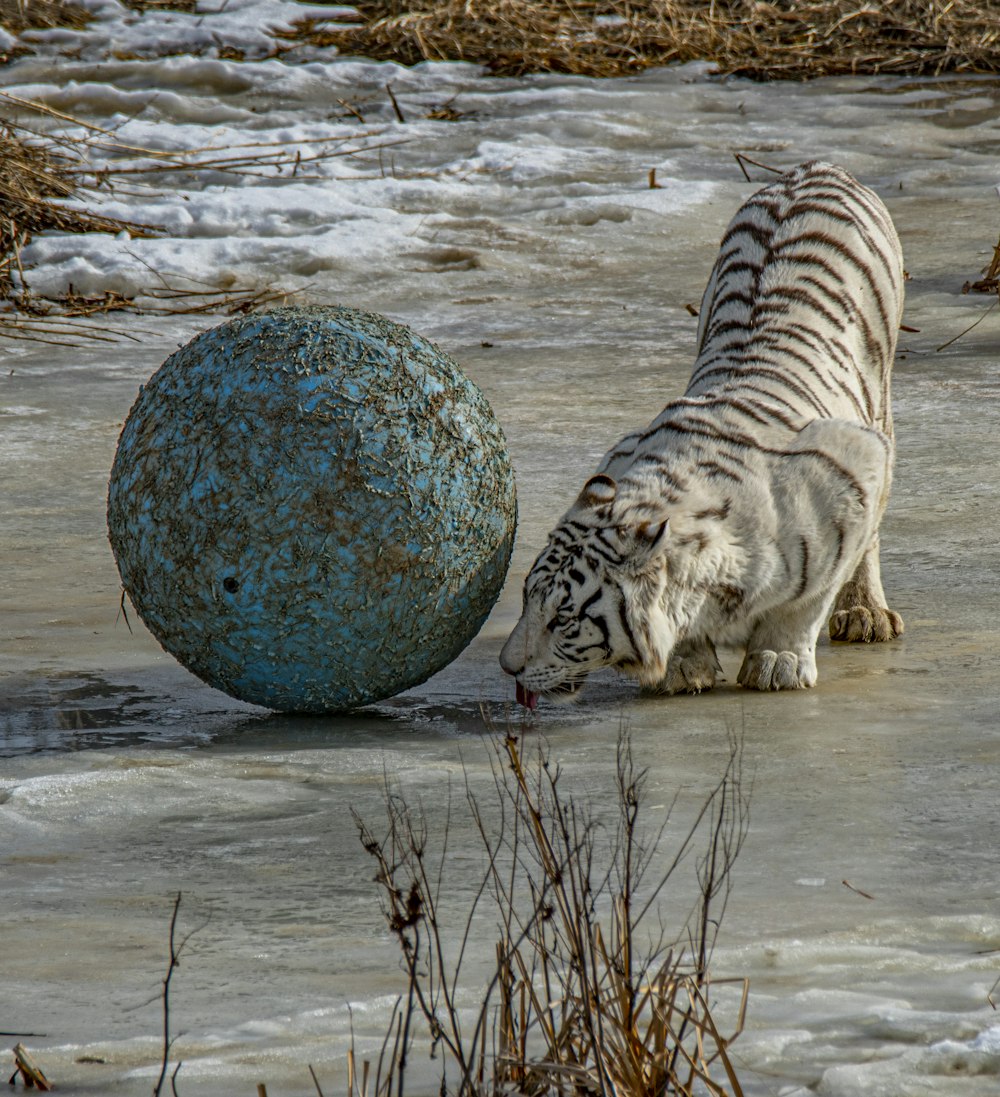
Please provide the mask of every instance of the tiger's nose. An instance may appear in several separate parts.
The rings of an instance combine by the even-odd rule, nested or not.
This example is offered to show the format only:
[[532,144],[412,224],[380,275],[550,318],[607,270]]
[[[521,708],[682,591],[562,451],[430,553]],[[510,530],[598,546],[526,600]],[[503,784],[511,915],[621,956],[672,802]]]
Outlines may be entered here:
[[505,672],[513,676],[518,676],[524,672],[527,660],[527,627],[523,614],[504,644],[499,657],[500,665]]
[[504,646],[500,653],[499,660],[501,666],[505,673],[516,677],[519,674],[523,672],[524,668],[523,663],[517,661],[512,657],[510,640]]

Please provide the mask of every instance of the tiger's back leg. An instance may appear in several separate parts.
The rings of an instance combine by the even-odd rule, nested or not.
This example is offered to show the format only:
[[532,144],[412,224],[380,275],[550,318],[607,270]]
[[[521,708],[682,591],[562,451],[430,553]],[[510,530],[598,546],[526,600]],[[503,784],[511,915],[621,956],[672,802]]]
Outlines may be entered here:
[[881,582],[879,552],[879,536],[877,532],[853,575],[841,588],[835,601],[829,624],[830,638],[835,641],[850,642],[887,642],[903,634],[904,626],[901,616],[887,607],[887,602]]

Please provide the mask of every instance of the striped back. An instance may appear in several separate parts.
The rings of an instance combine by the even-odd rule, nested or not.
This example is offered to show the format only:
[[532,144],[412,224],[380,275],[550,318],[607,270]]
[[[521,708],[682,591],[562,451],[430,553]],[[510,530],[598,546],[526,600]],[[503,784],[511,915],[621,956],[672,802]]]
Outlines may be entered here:
[[788,423],[836,416],[876,425],[891,435],[888,384],[902,309],[903,275],[901,247],[888,213],[879,198],[838,166],[809,161],[753,195],[737,212],[726,232],[701,305],[697,359],[686,395],[696,397],[736,395],[756,412]]

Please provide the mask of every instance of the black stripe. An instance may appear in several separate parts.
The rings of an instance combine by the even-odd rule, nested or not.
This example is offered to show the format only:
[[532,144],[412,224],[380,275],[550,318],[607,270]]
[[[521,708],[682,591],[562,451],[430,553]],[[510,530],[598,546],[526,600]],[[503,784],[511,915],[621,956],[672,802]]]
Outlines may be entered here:
[[[872,331],[865,315],[866,311],[862,303],[849,294],[836,296],[848,321],[852,321],[863,325],[866,348],[873,358],[885,358],[887,347],[895,339],[896,325],[886,326],[883,314],[883,330],[886,338],[879,340]],[[812,252],[794,257],[797,267],[807,266],[820,268],[840,286],[845,285],[841,271],[823,256]],[[802,280],[810,282],[825,291],[828,296],[834,296],[833,292],[818,280],[803,276]],[[869,277],[869,287],[873,296],[878,299],[877,290]]]
[[837,536],[837,548],[835,558],[833,562],[832,569],[837,567],[843,557],[845,544],[845,529],[838,523],[834,522],[833,527]]
[[602,536],[604,532],[600,527],[594,530],[595,537],[587,546],[588,550],[600,559],[614,567],[620,566],[622,562],[622,558],[611,546],[607,545]]
[[745,255],[743,247],[735,247],[731,251],[720,254],[714,268],[714,273],[720,276],[724,274],[727,280],[731,277],[748,274],[755,277],[759,275],[765,268],[766,262],[754,261]]
[[[831,394],[843,394],[852,405],[858,417],[864,421],[873,421],[874,409],[871,392],[863,377],[863,372],[857,368],[853,358],[849,359],[851,369],[847,378],[827,370],[820,373],[813,367],[812,360],[791,347],[776,340],[768,340],[767,343],[779,357],[778,361],[791,357],[797,359],[821,380]],[[861,391],[861,399],[848,382],[856,382]],[[843,362],[831,356],[828,360],[840,366],[846,372]]]
[[603,588],[599,587],[593,595],[592,595],[581,604],[578,611],[578,616],[583,616],[590,607],[601,599],[603,595]]
[[[823,417],[828,417],[826,407],[801,378],[793,378],[779,369],[762,369],[747,365],[738,371],[740,382],[745,376],[759,380],[767,376],[783,384],[816,410]],[[697,380],[700,385],[706,377],[721,375],[735,381],[734,371],[731,367],[727,369],[714,368],[706,373],[702,372],[697,375]]]
[[809,561],[810,555],[808,541],[804,536],[800,536],[800,541],[802,557],[800,582],[794,597],[797,598],[801,597],[807,588],[809,580]]
[[692,517],[696,520],[705,520],[709,519],[722,520],[726,519],[729,515],[731,511],[731,500],[727,500],[720,506],[706,509],[696,513]]
[[751,435],[726,431],[721,429],[715,424],[707,424],[707,429],[699,429],[674,420],[669,420],[652,426],[647,433],[647,438],[664,431],[668,431],[689,436],[707,438],[713,441],[720,441],[752,448],[758,444]]
[[[768,388],[752,384],[741,378],[737,380],[740,394],[747,392],[757,393],[761,396],[783,404],[792,411],[797,413],[801,420],[803,413],[801,409],[780,393]],[[787,417],[783,417],[777,409],[766,408],[777,419],[784,424],[798,430],[801,426],[801,422],[795,422]]]
[[847,469],[827,453],[817,449],[800,449],[802,450],[778,451],[768,451],[778,454],[786,455],[790,457],[807,456],[819,459],[833,468],[844,480],[848,482],[860,502],[864,504],[866,500],[866,493],[862,485]]
[[[690,405],[705,408],[714,407],[731,410],[745,416],[762,425],[769,425],[776,419],[784,425],[794,429],[799,429],[800,422],[782,414],[778,409],[748,400],[742,399],[745,386],[740,383],[738,395],[729,395],[723,390],[708,400],[697,398],[688,401],[684,399],[675,402],[675,405]],[[785,398],[779,398],[788,407],[796,410]]]
[[[883,295],[877,284],[872,270],[857,253],[836,237],[820,230],[808,230],[787,241],[781,243],[775,250],[776,257],[791,261],[784,253],[805,244],[812,244],[830,249],[861,273],[867,280],[878,309],[879,316],[886,331],[892,330],[893,323]],[[794,256],[795,261],[800,262],[807,260],[807,256]]]
[[709,346],[722,336],[735,332],[740,336],[740,340],[734,345],[743,347],[752,335],[748,316],[734,317],[727,315],[716,318],[713,311],[710,317],[703,342],[703,347]]
[[743,477],[737,473],[725,468],[715,461],[703,461],[698,463],[698,468],[704,472],[711,478],[721,477],[740,485],[744,482]]
[[639,651],[632,628],[627,616],[626,607],[624,598],[618,599],[618,607],[619,621],[634,655],[639,656]]
[[735,219],[730,224],[722,239],[720,248],[724,249],[729,244],[738,236],[743,235],[748,236],[766,252],[770,253],[774,234],[773,229],[766,229],[751,219],[745,220],[740,219],[740,212],[738,212]]

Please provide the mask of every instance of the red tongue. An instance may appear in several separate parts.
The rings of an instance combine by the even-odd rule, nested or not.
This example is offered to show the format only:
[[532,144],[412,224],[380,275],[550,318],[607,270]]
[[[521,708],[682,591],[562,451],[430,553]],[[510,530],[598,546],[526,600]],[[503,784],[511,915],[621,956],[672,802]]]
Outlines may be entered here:
[[516,682],[516,697],[517,703],[532,711],[537,707],[538,699],[538,695],[524,688],[520,682]]

